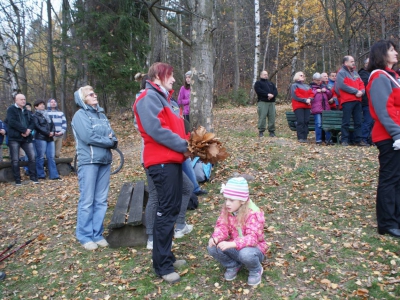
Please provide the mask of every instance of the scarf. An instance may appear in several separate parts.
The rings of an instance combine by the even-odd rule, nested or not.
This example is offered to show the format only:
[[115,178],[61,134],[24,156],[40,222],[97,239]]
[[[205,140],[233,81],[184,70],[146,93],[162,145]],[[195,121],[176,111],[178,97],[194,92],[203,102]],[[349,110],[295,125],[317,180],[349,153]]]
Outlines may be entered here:
[[49,123],[51,123],[51,118],[49,116],[47,111],[46,110],[42,110],[36,109],[36,111],[37,113],[42,115],[46,120]]

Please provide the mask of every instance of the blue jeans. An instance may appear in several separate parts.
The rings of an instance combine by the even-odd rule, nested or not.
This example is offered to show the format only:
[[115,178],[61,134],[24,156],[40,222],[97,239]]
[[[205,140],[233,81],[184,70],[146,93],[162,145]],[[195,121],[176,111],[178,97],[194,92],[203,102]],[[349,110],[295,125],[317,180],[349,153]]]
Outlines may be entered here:
[[20,171],[19,164],[19,149],[22,148],[28,157],[29,176],[31,180],[37,180],[36,168],[35,155],[35,151],[32,142],[12,141],[9,140],[8,144],[10,152],[12,166],[12,170],[15,181],[21,181]]
[[370,113],[369,106],[363,106],[362,108],[363,114],[362,131],[362,140],[367,143],[371,143],[371,136],[370,138],[372,128],[374,123],[373,118],[372,118]]
[[190,157],[182,163],[182,169],[184,173],[188,176],[190,180],[193,184],[193,192],[198,192],[200,189],[200,187],[198,183],[192,166]]
[[78,206],[77,216],[76,237],[82,245],[91,241],[97,242],[103,239],[102,233],[104,232],[103,223],[107,208],[107,201],[110,178],[110,164],[89,164],[79,166],[78,171],[78,175],[80,195]]
[[[322,126],[322,114],[316,114],[314,115],[315,125],[315,132],[316,142],[322,142],[322,131],[323,133]],[[329,142],[331,137],[331,133],[329,131],[325,131],[325,141],[328,142]]]
[[49,178],[54,179],[59,178],[59,176],[56,165],[55,160],[55,146],[54,141],[46,142],[48,141],[40,140],[36,139],[34,142],[36,150],[36,169],[38,178],[45,178],[46,176],[44,169],[44,154],[46,154],[48,171],[49,171]]
[[362,112],[362,106],[360,101],[353,101],[349,102],[342,103],[343,118],[342,116],[342,129],[341,127],[342,141],[340,142],[349,142],[349,128],[350,124],[351,116],[353,117],[354,125],[354,142],[357,143],[361,142],[361,134]]
[[256,247],[246,247],[240,250],[235,249],[233,248],[223,251],[214,246],[212,247],[207,247],[208,253],[224,266],[226,268],[237,268],[243,265],[249,270],[251,276],[251,272],[259,272],[262,267],[261,263],[264,259],[263,253]]

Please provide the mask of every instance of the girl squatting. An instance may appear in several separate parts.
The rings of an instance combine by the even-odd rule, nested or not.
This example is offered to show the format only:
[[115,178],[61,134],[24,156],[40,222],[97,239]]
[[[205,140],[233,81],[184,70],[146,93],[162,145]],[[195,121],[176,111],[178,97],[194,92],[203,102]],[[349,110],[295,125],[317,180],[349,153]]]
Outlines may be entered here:
[[264,259],[266,251],[268,248],[264,238],[264,232],[263,230],[265,221],[264,214],[249,198],[249,190],[247,181],[242,177],[229,179],[226,185],[223,184],[221,190],[225,198],[225,202],[220,215],[216,223],[215,229],[209,241],[207,249],[209,254],[222,264],[226,269],[224,276],[225,280],[230,281],[235,279],[240,269],[244,267],[249,271],[248,284],[254,286],[260,284],[262,276],[263,270],[261,263]]

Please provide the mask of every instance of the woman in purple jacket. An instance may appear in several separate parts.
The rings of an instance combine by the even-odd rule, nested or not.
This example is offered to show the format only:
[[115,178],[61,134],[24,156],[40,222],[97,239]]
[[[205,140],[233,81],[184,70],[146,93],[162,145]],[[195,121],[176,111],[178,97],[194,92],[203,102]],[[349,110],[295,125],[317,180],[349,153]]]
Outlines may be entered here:
[[[310,85],[314,94],[314,98],[311,103],[311,112],[314,116],[315,124],[315,136],[317,145],[322,145],[322,111],[330,110],[329,100],[332,96],[332,92],[322,83],[322,78],[320,73],[315,73],[313,76],[313,81]],[[328,146],[330,142],[330,136],[331,138],[330,132],[325,132],[325,138]]]
[[191,71],[189,71],[185,73],[185,82],[183,86],[180,89],[177,101],[179,106],[184,108],[183,109],[183,115],[185,119],[189,122],[190,122],[189,118],[190,110],[190,85],[191,75],[192,75]]

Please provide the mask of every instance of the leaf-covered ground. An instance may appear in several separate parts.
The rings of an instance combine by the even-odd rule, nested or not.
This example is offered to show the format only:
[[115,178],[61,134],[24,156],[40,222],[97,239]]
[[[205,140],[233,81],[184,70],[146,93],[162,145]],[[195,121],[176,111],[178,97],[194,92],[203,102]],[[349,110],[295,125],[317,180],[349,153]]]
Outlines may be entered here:
[[[18,245],[43,233],[45,238],[35,241],[0,264],[0,270],[7,272],[7,278],[0,283],[0,299],[210,299],[400,299],[399,248],[398,240],[388,236],[381,236],[376,233],[375,204],[378,165],[376,148],[328,146],[315,146],[313,132],[309,136],[310,145],[298,144],[294,133],[287,128],[284,112],[291,108],[282,104],[278,109],[276,138],[257,138],[256,107],[218,108],[214,110],[215,134],[223,141],[232,156],[215,167],[212,181],[203,186],[210,193],[200,198],[200,209],[187,212],[187,221],[195,226],[193,232],[181,239],[175,240],[174,253],[188,262],[187,268],[181,270],[182,282],[171,286],[154,276],[151,267],[151,251],[144,248],[99,249],[93,252],[85,251],[74,238],[76,208],[79,194],[76,174],[65,177],[63,182],[44,181],[41,185],[26,184],[21,187],[0,183],[0,252],[16,240]],[[264,264],[263,283],[255,288],[247,286],[247,273],[243,269],[232,283],[223,281],[223,269],[207,255],[206,245],[224,199],[219,193],[220,184],[236,174],[246,174],[255,177],[250,183],[252,200],[264,210],[266,217],[265,233],[270,249]],[[125,182],[145,179],[139,160],[140,138],[130,121],[114,115],[111,120],[120,140],[119,144],[125,155],[125,165],[121,172],[112,176],[109,197],[109,207],[104,226],[109,223],[121,186]],[[73,157],[73,144],[63,148],[63,155]]]

